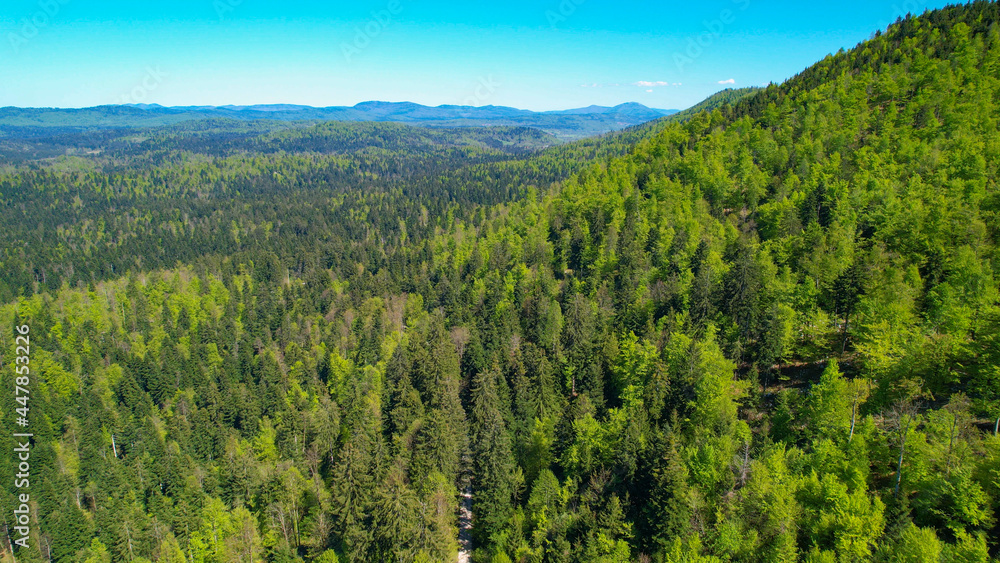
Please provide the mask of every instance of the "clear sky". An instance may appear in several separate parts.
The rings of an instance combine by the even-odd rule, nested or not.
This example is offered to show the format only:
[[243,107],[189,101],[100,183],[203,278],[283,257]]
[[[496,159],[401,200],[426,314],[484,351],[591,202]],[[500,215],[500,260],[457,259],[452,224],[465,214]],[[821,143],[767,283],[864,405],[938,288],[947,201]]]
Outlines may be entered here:
[[523,0],[443,2],[424,0],[281,1],[249,0],[2,0],[0,7],[0,106],[45,107],[82,107],[118,103],[157,103],[170,106],[281,103],[321,106],[350,105],[366,100],[411,101],[424,104],[503,105],[539,111],[637,101],[652,107],[681,110],[724,88],[781,82],[830,53],[856,45],[903,14],[946,5],[936,0],[843,0],[835,2],[796,2],[772,0],[633,1],[627,0]]

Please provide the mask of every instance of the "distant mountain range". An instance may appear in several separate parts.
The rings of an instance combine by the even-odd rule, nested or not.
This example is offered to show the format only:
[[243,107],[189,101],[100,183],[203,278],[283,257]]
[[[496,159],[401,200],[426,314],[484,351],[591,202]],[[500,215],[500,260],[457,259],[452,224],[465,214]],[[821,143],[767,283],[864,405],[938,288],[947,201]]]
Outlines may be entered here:
[[431,107],[409,102],[386,102],[373,101],[360,103],[352,107],[341,106],[320,108],[300,105],[204,106],[166,107],[154,104],[116,105],[77,109],[0,107],[0,127],[63,127],[84,129],[164,126],[189,121],[212,119],[300,121],[386,121],[431,126],[521,126],[537,128],[564,140],[572,140],[606,133],[674,114],[679,110],[653,109],[638,103],[626,103],[612,107],[596,106],[558,111],[537,112],[501,106],[466,106],[446,105]]

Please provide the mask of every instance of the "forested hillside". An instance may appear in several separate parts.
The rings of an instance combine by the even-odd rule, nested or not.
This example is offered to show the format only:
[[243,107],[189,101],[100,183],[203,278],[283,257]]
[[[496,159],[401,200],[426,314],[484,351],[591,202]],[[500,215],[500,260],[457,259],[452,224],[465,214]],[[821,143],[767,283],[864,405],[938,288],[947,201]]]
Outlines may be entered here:
[[[32,547],[15,551],[17,562],[456,561],[461,492],[471,489],[474,562],[990,562],[1000,550],[1000,297],[995,269],[1000,269],[1000,4],[980,1],[902,20],[851,51],[830,56],[782,85],[725,94],[701,110],[600,139],[538,152],[550,139],[524,129],[426,131],[398,125],[219,125],[202,130],[138,130],[79,143],[81,155],[13,163],[0,171],[1,327],[31,327]],[[14,452],[18,401],[0,394],[0,448]],[[16,332],[0,331],[5,390],[15,387]],[[16,491],[9,480],[1,495],[7,535],[0,560],[9,561]],[[13,477],[17,458],[3,455],[0,472]]]

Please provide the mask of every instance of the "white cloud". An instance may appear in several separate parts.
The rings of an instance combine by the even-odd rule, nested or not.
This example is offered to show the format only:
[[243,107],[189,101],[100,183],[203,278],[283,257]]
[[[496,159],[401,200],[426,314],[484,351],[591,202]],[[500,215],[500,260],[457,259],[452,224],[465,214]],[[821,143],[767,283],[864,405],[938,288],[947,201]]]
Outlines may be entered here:
[[719,82],[717,83],[721,85],[730,84],[734,84],[736,83],[735,79],[731,78],[730,79],[717,81]]
[[655,91],[652,89],[647,89],[646,91],[647,93],[651,93]]

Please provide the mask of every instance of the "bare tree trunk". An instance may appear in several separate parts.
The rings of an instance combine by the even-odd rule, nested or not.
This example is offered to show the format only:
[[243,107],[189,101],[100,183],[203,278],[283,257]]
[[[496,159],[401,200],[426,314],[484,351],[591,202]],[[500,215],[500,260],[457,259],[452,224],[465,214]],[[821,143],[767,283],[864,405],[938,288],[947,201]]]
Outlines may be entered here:
[[849,439],[850,443],[853,439],[853,435],[855,430],[856,422],[857,398],[855,398],[852,403],[852,410],[850,430]]
[[749,463],[749,442],[744,442],[744,453],[742,463],[740,469],[740,486],[743,487],[748,479],[750,470]]
[[901,481],[901,476],[903,460],[904,459],[905,443],[901,444],[900,451],[897,468],[897,477],[894,490],[894,496],[898,498],[900,489]]
[[[906,440],[911,419],[908,415],[904,414],[903,413],[899,422],[900,442],[900,450],[897,467],[897,477],[894,490],[894,494],[898,499],[901,483],[902,466],[904,459]],[[905,424],[903,423],[902,416],[906,417],[906,420]]]
[[133,545],[131,535],[131,531],[129,527],[127,520],[124,524],[124,530],[126,534],[128,552],[130,561],[134,560]]

